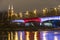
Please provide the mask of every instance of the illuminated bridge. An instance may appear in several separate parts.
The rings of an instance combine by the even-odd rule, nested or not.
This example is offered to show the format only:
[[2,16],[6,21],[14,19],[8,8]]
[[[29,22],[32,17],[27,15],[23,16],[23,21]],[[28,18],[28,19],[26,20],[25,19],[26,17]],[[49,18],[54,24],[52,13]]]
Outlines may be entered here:
[[[0,27],[0,30],[4,29],[3,30],[50,30],[51,29],[51,30],[56,30],[57,29],[57,30],[60,30],[60,16],[49,16],[49,17],[36,17],[36,18],[25,18],[25,19],[20,19],[20,20],[12,20],[10,22],[5,23],[5,25],[2,25],[2,27]],[[1,26],[1,25],[0,25]],[[4,26],[4,27],[3,27]]]
[[[17,20],[13,20],[9,22],[12,22],[4,27],[1,27],[0,30],[0,40],[60,40],[60,16],[51,16],[53,17],[48,17],[34,18],[29,18]],[[58,32],[58,30],[59,30],[59,31]]]
[[15,23],[19,26],[26,27],[27,28],[31,27],[42,28],[60,28],[60,16],[52,16],[50,17],[41,17],[31,18],[27,18],[19,20],[14,20],[10,21],[13,23],[11,24]]

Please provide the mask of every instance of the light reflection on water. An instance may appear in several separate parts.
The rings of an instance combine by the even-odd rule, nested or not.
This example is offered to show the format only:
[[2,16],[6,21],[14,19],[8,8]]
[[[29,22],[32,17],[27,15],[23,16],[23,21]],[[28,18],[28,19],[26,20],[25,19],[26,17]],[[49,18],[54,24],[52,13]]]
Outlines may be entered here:
[[8,40],[60,40],[60,31],[16,31],[14,32],[8,32]]

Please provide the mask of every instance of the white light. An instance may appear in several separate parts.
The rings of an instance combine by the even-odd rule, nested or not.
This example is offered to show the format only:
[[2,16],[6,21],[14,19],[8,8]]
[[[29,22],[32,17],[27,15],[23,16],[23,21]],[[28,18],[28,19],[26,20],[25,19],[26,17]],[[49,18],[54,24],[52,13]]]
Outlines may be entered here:
[[20,32],[20,40],[22,40],[22,32]]
[[[58,37],[56,36],[54,36],[54,40],[58,40]],[[54,32],[55,35],[59,33],[58,32]]]
[[44,23],[45,26],[52,26],[52,23]]
[[47,40],[46,37],[47,32],[46,34],[47,31],[43,31],[43,40]]
[[52,17],[46,17],[40,18],[41,20],[41,22],[49,20],[60,20],[60,16],[56,16]]
[[58,40],[57,36],[54,36],[54,40]]
[[54,34],[58,34],[58,32],[54,32]]
[[24,20],[14,20],[11,22],[24,22]]

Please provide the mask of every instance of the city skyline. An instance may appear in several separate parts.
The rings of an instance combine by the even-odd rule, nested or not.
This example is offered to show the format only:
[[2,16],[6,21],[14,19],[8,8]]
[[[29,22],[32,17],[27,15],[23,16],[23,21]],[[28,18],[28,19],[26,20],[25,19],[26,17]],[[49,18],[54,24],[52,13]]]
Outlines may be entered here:
[[33,11],[35,9],[39,10],[43,8],[47,8],[45,7],[49,8],[58,7],[56,6],[60,5],[60,0],[0,0],[0,11],[4,10],[8,10],[8,6],[11,5],[15,6],[14,7],[14,10],[17,12],[24,11],[22,12],[29,10],[29,11]]

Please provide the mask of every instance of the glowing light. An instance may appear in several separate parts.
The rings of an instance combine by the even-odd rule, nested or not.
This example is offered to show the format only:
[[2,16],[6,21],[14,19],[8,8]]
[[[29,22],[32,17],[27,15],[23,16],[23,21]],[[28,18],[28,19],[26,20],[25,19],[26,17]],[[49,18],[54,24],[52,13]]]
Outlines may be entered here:
[[9,14],[11,10],[10,11],[10,6],[9,4],[8,11],[8,17],[11,15]]
[[[54,36],[54,40],[58,40],[58,37],[56,36]],[[54,34],[58,34],[58,32],[54,32]]]
[[54,32],[54,34],[58,34],[58,32]]
[[57,6],[60,8],[60,5]]
[[20,32],[20,40],[22,40],[22,32]]
[[43,11],[43,15],[44,15],[49,12],[48,11],[48,10],[49,9],[45,8],[41,11]]
[[11,7],[11,16],[13,16],[14,15],[13,4]]
[[47,12],[45,11],[47,10],[43,9],[43,13]]
[[27,30],[26,35],[26,40],[29,40],[29,32]]
[[46,17],[40,18],[41,20],[41,22],[49,20],[60,20],[60,16],[56,16],[52,17]]
[[11,40],[13,40],[13,32],[11,32]]
[[45,16],[46,11],[47,10],[43,9],[43,13]]
[[19,13],[20,17],[22,17],[22,12]]
[[12,22],[24,22],[24,20],[12,20]]
[[19,33],[15,32],[15,40],[18,40],[18,34]]
[[37,36],[37,32],[34,32],[34,40],[38,40]]
[[30,12],[26,11],[26,15],[28,15],[28,13]]
[[54,40],[58,40],[57,36],[54,36]]
[[37,10],[36,9],[33,11],[36,16],[36,14]]
[[47,40],[46,37],[47,32],[46,34],[47,31],[43,31],[43,40]]
[[17,13],[15,13],[13,14],[17,17],[18,16]]
[[57,8],[54,8],[55,11],[57,11]]
[[10,33],[8,31],[8,40],[10,40]]

